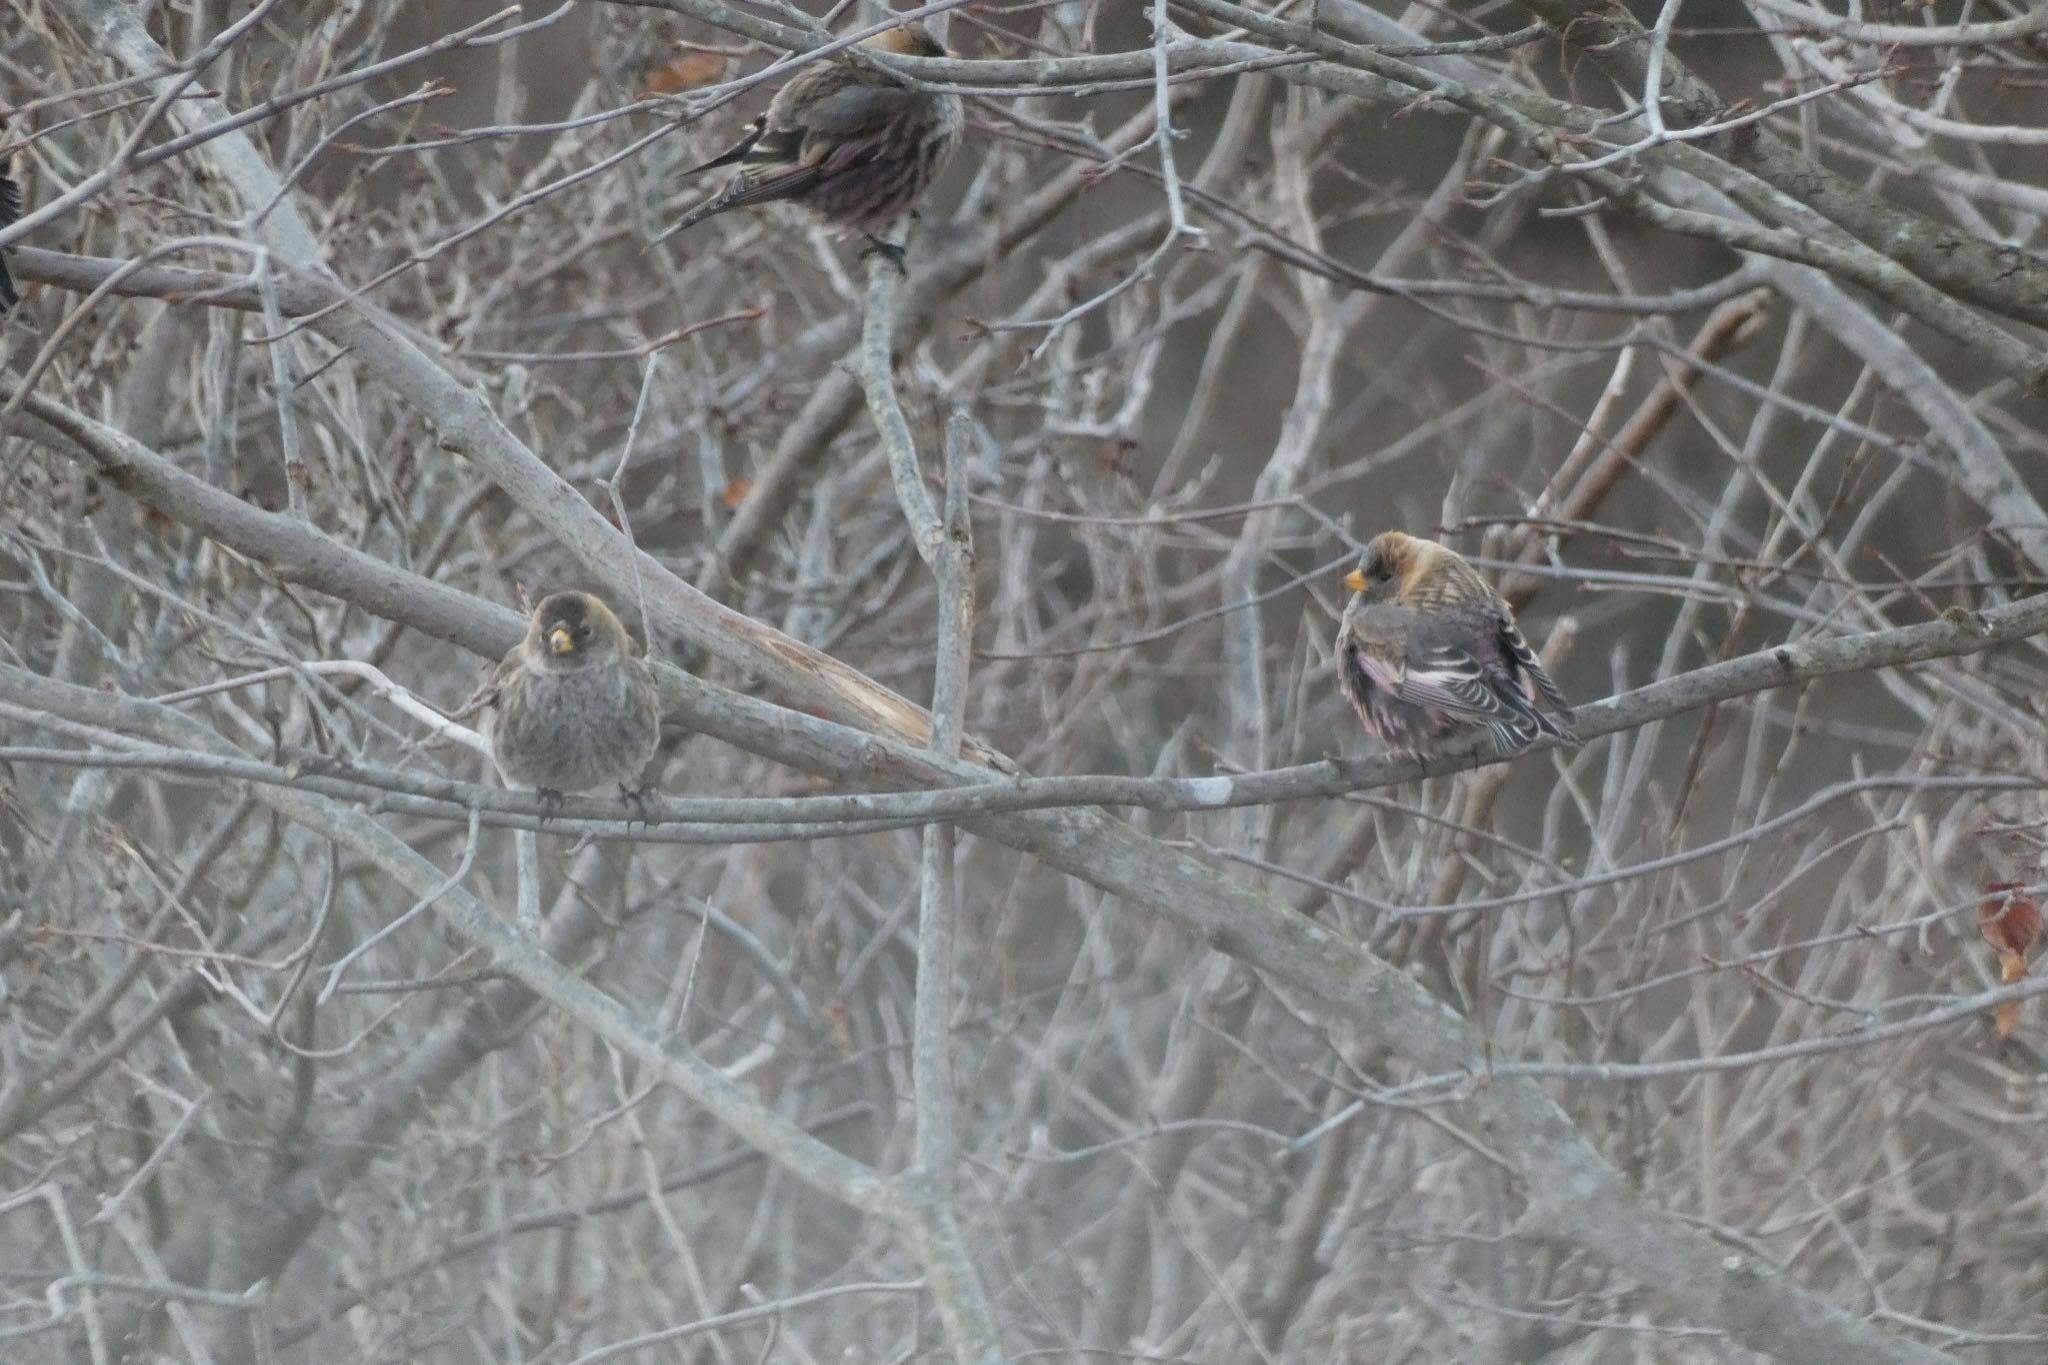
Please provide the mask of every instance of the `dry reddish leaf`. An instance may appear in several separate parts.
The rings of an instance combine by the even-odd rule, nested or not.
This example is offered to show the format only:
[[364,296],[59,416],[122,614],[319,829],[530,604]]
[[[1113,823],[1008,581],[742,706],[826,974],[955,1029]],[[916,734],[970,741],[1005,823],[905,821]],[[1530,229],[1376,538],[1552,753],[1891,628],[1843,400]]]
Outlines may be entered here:
[[[1984,896],[1979,905],[1980,929],[1987,943],[1997,951],[2003,984],[2011,985],[2023,979],[2027,973],[2027,955],[2041,939],[2044,925],[2041,910],[2033,899],[2019,893],[2025,883],[1992,880],[1983,885]],[[2022,1001],[2000,1003],[1994,1010],[1994,1030],[2000,1040],[2011,1037],[2019,1025]]]
[[737,508],[751,490],[751,480],[741,477],[736,477],[729,480],[722,493],[721,499],[725,507],[729,509]]
[[1979,905],[1980,929],[1987,943],[2002,954],[2016,955],[2023,961],[2043,935],[2043,919],[2041,910],[2034,900],[2018,893],[2024,884],[2011,882],[1989,882],[1984,885],[1985,896]]
[[725,76],[727,59],[723,54],[697,49],[683,48],[679,55],[655,68],[648,77],[644,95],[648,97],[672,95],[717,83]]
[[[1994,1012],[1994,1025],[1996,1036],[2002,1040],[2011,1037],[2018,1027],[2023,1001],[2011,999],[1996,1006]],[[2027,963],[2023,955],[2001,951],[1999,955],[2001,967],[2001,982],[2007,985],[2015,984],[2027,975]]]

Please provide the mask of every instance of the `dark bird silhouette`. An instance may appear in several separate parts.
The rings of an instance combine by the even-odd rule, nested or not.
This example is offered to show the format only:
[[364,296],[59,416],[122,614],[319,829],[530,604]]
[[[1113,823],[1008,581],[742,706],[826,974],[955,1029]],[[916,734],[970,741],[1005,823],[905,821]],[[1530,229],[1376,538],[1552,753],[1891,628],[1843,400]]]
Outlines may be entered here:
[[1355,593],[1344,611],[1335,643],[1343,692],[1369,732],[1394,748],[1420,758],[1446,738],[1471,729],[1485,729],[1501,757],[1517,753],[1545,735],[1576,744],[1569,725],[1570,705],[1517,629],[1510,607],[1466,560],[1438,543],[1391,531],[1376,536],[1344,583]]
[[[22,209],[22,198],[20,188],[12,173],[11,158],[0,159],[0,229],[5,229],[19,220]],[[0,316],[10,311],[19,303],[19,296],[6,266],[4,253],[0,253]]]
[[493,707],[487,726],[498,768],[508,783],[557,797],[616,784],[628,798],[638,795],[630,785],[652,759],[659,742],[661,708],[657,684],[638,647],[616,615],[599,598],[579,591],[550,594],[534,609],[526,637],[504,657],[483,698]]
[[[739,144],[685,174],[736,165],[741,169],[717,196],[696,208],[657,238],[657,242],[727,209],[785,200],[803,206],[832,226],[877,234],[907,212],[936,178],[957,147],[965,118],[959,96],[914,88],[884,74],[835,60],[807,66],[789,80]],[[921,25],[910,24],[876,35],[862,46],[897,55],[935,57],[948,55]]]

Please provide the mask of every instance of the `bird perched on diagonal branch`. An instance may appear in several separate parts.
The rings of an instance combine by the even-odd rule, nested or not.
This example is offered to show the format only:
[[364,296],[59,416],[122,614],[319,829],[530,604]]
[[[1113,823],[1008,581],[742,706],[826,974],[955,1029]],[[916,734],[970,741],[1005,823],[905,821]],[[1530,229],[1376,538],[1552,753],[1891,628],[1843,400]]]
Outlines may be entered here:
[[1475,729],[1486,730],[1501,757],[1515,754],[1545,736],[1576,744],[1569,725],[1570,705],[1521,635],[1508,605],[1465,559],[1439,543],[1389,530],[1374,539],[1344,583],[1355,593],[1344,611],[1335,643],[1342,689],[1368,731],[1399,751],[1422,757],[1448,736]]
[[638,646],[617,616],[599,598],[583,592],[555,592],[534,608],[526,636],[503,660],[478,703],[494,707],[486,725],[498,767],[508,783],[557,797],[616,784],[629,799],[637,795],[632,786],[659,745],[661,707],[657,683]]
[[[657,238],[657,242],[728,209],[784,200],[804,206],[832,226],[876,234],[901,217],[929,187],[957,147],[965,119],[958,95],[914,88],[888,75],[845,62],[825,61],[808,66],[789,80],[739,144],[685,174],[736,165],[741,169],[717,196],[695,209]],[[864,48],[903,56],[944,57],[947,51],[920,25],[908,24],[867,39]]]

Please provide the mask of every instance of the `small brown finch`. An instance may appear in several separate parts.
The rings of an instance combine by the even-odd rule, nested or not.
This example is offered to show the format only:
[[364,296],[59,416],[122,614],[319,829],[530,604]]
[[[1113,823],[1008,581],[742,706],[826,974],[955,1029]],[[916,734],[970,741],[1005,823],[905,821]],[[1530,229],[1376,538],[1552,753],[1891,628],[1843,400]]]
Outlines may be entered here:
[[623,796],[638,795],[630,785],[654,755],[659,741],[661,708],[656,680],[622,622],[600,599],[580,591],[549,594],[534,610],[526,637],[504,658],[485,694],[494,708],[486,726],[498,767],[508,783],[556,796],[617,784]]
[[[722,192],[660,235],[657,242],[727,209],[781,200],[799,203],[833,226],[876,234],[900,217],[935,179],[958,144],[964,122],[963,103],[958,95],[912,88],[885,75],[847,63],[821,61],[806,67],[789,80],[739,144],[685,174],[736,164],[742,168]],[[948,55],[921,25],[910,24],[881,33],[862,44],[872,50],[906,56],[937,57]]]
[[[1471,729],[1485,729],[1501,757],[1517,753],[1545,735],[1577,743],[1567,723],[1571,707],[1519,632],[1508,605],[1467,561],[1441,544],[1392,531],[1376,536],[1344,583],[1355,593],[1344,611],[1335,643],[1343,692],[1369,732],[1396,749],[1420,758],[1446,737]],[[1539,709],[1539,699],[1559,715]]]

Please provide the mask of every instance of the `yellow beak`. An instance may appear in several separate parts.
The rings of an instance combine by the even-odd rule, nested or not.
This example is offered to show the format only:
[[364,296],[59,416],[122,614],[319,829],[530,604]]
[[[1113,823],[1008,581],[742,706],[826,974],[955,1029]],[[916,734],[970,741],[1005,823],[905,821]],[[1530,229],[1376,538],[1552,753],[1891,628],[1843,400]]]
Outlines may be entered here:
[[1343,582],[1347,589],[1356,592],[1363,592],[1367,586],[1367,581],[1361,570],[1354,569],[1345,576]]
[[574,639],[567,628],[558,625],[549,632],[546,638],[550,652],[556,655],[561,655],[573,652],[575,648]]

